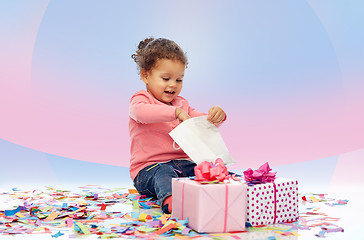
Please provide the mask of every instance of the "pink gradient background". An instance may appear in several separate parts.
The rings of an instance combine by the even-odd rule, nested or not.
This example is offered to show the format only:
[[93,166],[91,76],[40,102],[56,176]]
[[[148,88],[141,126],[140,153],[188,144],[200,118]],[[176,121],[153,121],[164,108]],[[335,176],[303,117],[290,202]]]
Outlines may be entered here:
[[[182,95],[189,99],[192,105],[203,111],[216,104],[223,106],[228,115],[228,121],[220,128],[226,143],[237,163],[231,168],[240,169],[255,166],[262,162],[269,161],[271,165],[283,165],[340,155],[334,175],[334,182],[351,172],[343,166],[364,166],[358,159],[364,146],[364,67],[364,34],[358,30],[359,18],[363,20],[360,11],[337,3],[328,8],[329,3],[312,1],[285,6],[286,13],[299,13],[298,20],[291,23],[283,16],[272,23],[273,27],[284,26],[295,32],[290,35],[278,27],[275,33],[267,22],[272,20],[264,7],[254,3],[225,4],[218,3],[210,5],[203,21],[199,21],[204,4],[187,3],[178,11],[182,12],[192,8],[196,10],[186,21],[176,18],[167,23],[163,17],[154,17],[154,25],[142,27],[138,24],[164,10],[152,5],[153,11],[142,10],[141,19],[125,24],[130,17],[125,11],[125,18],[116,12],[98,12],[98,8],[112,10],[113,4],[100,6],[93,3],[83,13],[81,4],[75,7],[69,18],[59,18],[63,8],[67,9],[67,3],[40,1],[32,4],[3,4],[0,11],[0,31],[3,36],[0,40],[0,109],[1,113],[0,138],[24,147],[63,157],[90,162],[125,167],[129,166],[128,102],[132,93],[145,87],[138,79],[136,68],[130,57],[139,40],[151,35],[176,39],[188,53],[190,65],[186,72],[185,86]],[[316,38],[324,47],[313,42],[307,48],[293,35],[302,32],[307,39]],[[254,22],[249,22],[249,9],[257,9],[264,13]],[[114,8],[137,8],[136,2],[122,7],[119,2]],[[96,23],[106,17],[108,25]],[[296,57],[297,65],[291,65],[293,61],[287,57]],[[300,24],[307,24],[309,30],[300,29]],[[241,23],[238,19],[239,9],[243,11]],[[165,8],[173,7],[175,3],[164,3]],[[311,64],[317,58],[328,60]],[[233,59],[234,51],[242,54]],[[97,13],[102,14],[95,20],[91,20]]]

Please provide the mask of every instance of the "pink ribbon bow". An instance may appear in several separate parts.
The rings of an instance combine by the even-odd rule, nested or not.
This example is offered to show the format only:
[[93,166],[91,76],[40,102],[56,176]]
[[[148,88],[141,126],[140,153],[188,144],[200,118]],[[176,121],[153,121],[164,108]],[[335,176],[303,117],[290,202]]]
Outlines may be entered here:
[[267,162],[261,166],[258,170],[254,170],[254,171],[250,168],[245,171],[244,170],[244,175],[245,179],[247,182],[256,183],[262,183],[273,182],[276,176],[276,172],[269,172],[272,170],[269,166],[268,162]]
[[229,175],[229,173],[222,160],[222,159],[219,158],[215,160],[215,164],[206,161],[202,162],[196,166],[195,166],[194,170],[195,174],[195,180],[200,181],[213,181],[217,180],[221,182]]

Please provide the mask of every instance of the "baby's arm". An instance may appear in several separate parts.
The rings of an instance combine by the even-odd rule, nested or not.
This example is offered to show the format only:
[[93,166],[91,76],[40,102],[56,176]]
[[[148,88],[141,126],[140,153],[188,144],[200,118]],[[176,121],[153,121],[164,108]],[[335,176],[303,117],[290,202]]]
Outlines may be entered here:
[[176,107],[165,105],[161,105],[153,104],[149,103],[147,99],[146,99],[141,96],[137,96],[133,98],[130,103],[129,114],[131,118],[138,122],[146,124],[150,123],[165,122],[172,121],[176,119]]

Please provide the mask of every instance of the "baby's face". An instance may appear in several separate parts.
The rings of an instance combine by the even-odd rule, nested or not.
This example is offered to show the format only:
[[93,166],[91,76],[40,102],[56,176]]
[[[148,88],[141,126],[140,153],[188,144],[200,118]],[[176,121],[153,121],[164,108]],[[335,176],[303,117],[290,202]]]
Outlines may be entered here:
[[174,98],[178,96],[182,88],[183,76],[184,78],[185,65],[181,62],[177,60],[161,59],[157,61],[157,62],[154,68],[149,72],[142,75],[142,79],[145,84],[146,82],[147,91],[158,100],[164,103],[169,104]]

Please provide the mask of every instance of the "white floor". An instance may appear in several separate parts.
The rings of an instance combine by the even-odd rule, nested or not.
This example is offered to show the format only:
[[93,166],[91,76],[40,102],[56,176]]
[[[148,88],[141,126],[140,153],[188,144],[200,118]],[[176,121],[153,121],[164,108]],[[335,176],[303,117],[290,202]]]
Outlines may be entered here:
[[[346,205],[338,205],[330,206],[322,202],[310,203],[300,204],[300,212],[303,216],[305,212],[325,213],[328,217],[337,218],[341,218],[337,221],[332,221],[336,226],[329,226],[332,228],[340,227],[344,229],[344,232],[337,232],[329,233],[324,236],[328,239],[338,239],[336,240],[355,239],[364,240],[364,235],[361,231],[363,228],[361,222],[361,216],[364,211],[364,207],[362,203],[363,196],[362,192],[348,191],[344,191],[350,189],[340,188],[341,190],[334,193],[330,193],[324,197],[336,199],[328,203],[334,203],[338,200],[350,200]],[[206,235],[196,239],[248,239],[255,240],[270,239],[294,240],[292,239],[303,240],[319,239],[315,235],[321,231],[321,226],[313,227],[309,230],[297,230],[298,236],[291,235],[289,236],[284,236],[272,230],[257,228],[248,232],[216,235]],[[3,187],[0,191],[0,210],[5,210],[14,209],[15,206],[23,205],[23,201],[19,197],[22,193],[21,191],[17,192]],[[14,235],[0,235],[0,239],[35,239],[39,240],[44,239],[55,239],[49,234],[18,234]],[[116,211],[125,213],[135,211],[139,211],[149,213],[156,211],[160,211],[159,209],[143,210],[133,210],[132,205],[124,203],[120,203],[112,206],[108,206],[106,210],[108,212]],[[97,187],[91,187],[93,192],[99,191],[101,196],[107,189],[114,190],[119,193],[128,192],[128,189],[133,187],[128,183],[123,186],[116,185],[99,186],[103,188],[97,190]],[[51,228],[52,234],[55,234],[59,231],[65,233],[57,239],[67,239],[74,236],[74,231],[70,228]],[[74,192],[82,193],[84,189],[78,188],[83,185],[69,184],[71,185],[51,186],[58,190],[70,190]],[[46,192],[52,190],[47,190],[42,186],[33,187],[25,185],[19,186],[14,190],[32,190],[36,189]],[[290,229],[290,226],[277,224],[270,227]],[[82,236],[82,238],[89,239],[99,239],[97,235]],[[12,199],[9,194],[4,194],[4,192],[16,193],[18,197]],[[310,219],[319,219],[325,216],[321,214],[310,217]],[[4,218],[0,217],[0,230],[7,228],[1,223]],[[104,224],[113,224],[118,223],[118,219],[107,222]],[[305,196],[314,196],[310,193],[299,193]],[[320,223],[324,221],[318,220],[314,223]],[[30,192],[24,195],[31,194],[35,194]]]

